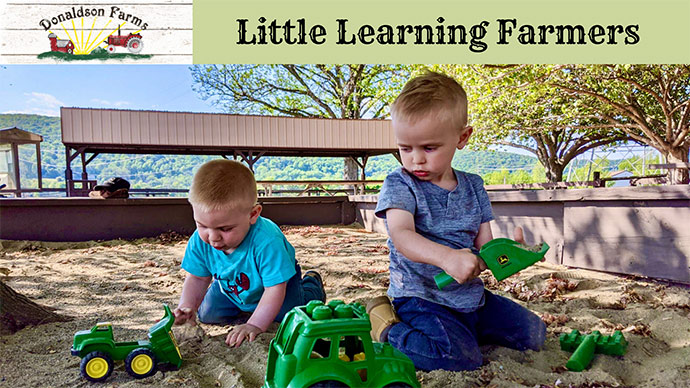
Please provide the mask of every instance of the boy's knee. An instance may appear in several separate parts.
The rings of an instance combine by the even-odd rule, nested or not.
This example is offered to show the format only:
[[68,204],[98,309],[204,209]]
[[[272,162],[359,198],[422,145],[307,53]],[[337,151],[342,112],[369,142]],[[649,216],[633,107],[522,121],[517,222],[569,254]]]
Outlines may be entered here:
[[546,324],[534,313],[533,316],[528,320],[527,325],[523,330],[524,336],[520,342],[519,340],[518,350],[532,350],[537,351],[541,350],[545,342],[546,336]]
[[463,342],[455,341],[455,345],[450,345],[446,343],[441,344],[425,336],[421,342],[418,336],[415,340],[401,334],[401,329],[405,329],[406,323],[399,323],[392,326],[388,337],[390,344],[408,356],[413,362],[416,368],[426,371],[440,369],[452,371],[461,371],[478,369],[483,364],[483,358],[480,350],[478,346]]
[[480,368],[483,362],[483,358],[479,349],[460,349],[454,351],[442,360],[446,365],[443,369],[454,371],[473,370]]
[[416,368],[427,371],[439,369],[451,371],[465,371],[474,370],[480,368],[483,362],[483,358],[479,349],[457,349],[452,352],[445,354],[437,358],[424,357],[418,354],[407,354],[413,362]]
[[526,347],[529,349],[537,351],[542,349],[545,342],[546,336],[546,325],[539,317],[535,315],[536,319],[532,321],[530,327],[528,331],[530,334],[527,340]]
[[202,303],[202,304],[197,311],[197,313],[198,321],[207,324],[215,324],[217,319],[217,317],[215,317],[213,313],[213,309],[209,308],[209,307]]
[[198,321],[202,323],[209,324],[221,324],[225,323],[229,321],[228,317],[225,317],[218,314],[216,309],[213,308],[210,303],[202,303],[197,311]]

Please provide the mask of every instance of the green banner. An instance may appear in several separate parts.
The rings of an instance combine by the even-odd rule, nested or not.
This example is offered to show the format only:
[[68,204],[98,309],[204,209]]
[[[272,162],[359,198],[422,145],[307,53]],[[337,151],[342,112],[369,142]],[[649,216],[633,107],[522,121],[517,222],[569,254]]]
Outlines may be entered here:
[[305,0],[244,0],[194,0],[193,50],[196,63],[690,63],[690,0],[623,1],[609,0],[460,1],[434,0],[429,1],[353,0],[344,2]]

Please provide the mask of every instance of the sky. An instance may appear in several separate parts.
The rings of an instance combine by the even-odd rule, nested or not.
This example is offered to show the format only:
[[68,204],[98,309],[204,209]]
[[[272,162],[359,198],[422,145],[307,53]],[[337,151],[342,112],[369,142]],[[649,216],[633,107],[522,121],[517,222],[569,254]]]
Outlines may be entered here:
[[[93,65],[4,65],[0,66],[0,113],[22,113],[52,116],[59,116],[60,107],[128,109],[221,113],[219,109],[207,101],[202,100],[192,88],[193,82],[188,65]],[[535,155],[514,147],[501,147],[505,151],[531,156]],[[635,150],[632,154],[637,154],[640,150]],[[589,154],[580,156],[590,158]]]
[[192,89],[193,82],[188,65],[68,65],[0,65],[0,113],[22,113],[52,116],[59,116],[60,106],[71,107],[179,111],[196,112],[220,112],[210,102],[202,100]]

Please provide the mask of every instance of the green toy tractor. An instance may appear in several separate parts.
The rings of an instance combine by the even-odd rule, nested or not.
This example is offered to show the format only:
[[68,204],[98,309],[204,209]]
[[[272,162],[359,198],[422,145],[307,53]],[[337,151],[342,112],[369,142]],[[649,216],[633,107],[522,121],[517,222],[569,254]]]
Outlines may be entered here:
[[286,314],[275,336],[270,343],[264,388],[343,387],[420,387],[413,364],[409,358],[388,343],[374,343],[370,337],[371,323],[364,307],[358,303],[346,304],[339,300],[332,300],[326,305],[320,301],[311,301],[305,306],[296,307]]
[[115,342],[111,323],[106,322],[97,324],[89,330],[80,331],[75,334],[71,354],[82,358],[80,365],[81,375],[88,380],[97,382],[106,380],[113,371],[113,360],[124,360],[125,368],[128,373],[135,378],[140,379],[155,374],[158,363],[167,363],[179,368],[182,362],[181,355],[171,328],[174,322],[174,317],[169,307],[164,304],[165,316],[148,330],[148,340],[125,342]]

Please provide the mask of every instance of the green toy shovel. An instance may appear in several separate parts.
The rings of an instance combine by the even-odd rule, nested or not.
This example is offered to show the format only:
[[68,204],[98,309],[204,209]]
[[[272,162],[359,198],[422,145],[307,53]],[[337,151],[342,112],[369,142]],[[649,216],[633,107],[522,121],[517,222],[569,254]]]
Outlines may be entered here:
[[[490,241],[483,245],[480,250],[478,256],[483,259],[489,269],[497,280],[500,281],[524,269],[541,260],[549,249],[549,245],[544,242],[537,246],[533,250],[513,240],[505,238],[498,238]],[[440,291],[446,286],[454,281],[452,277],[444,272],[433,277]]]

